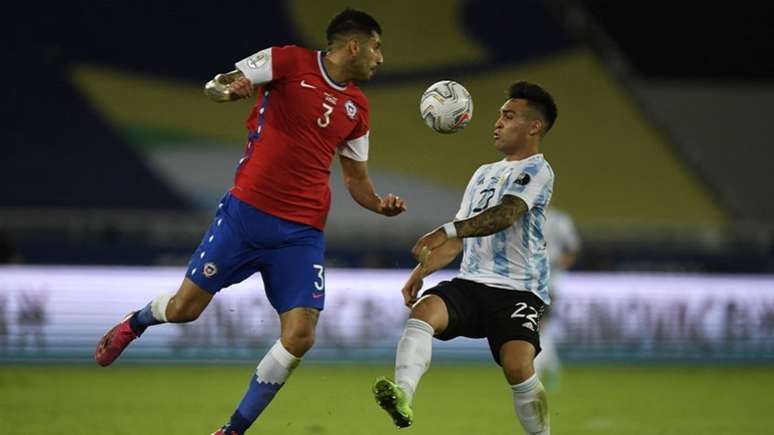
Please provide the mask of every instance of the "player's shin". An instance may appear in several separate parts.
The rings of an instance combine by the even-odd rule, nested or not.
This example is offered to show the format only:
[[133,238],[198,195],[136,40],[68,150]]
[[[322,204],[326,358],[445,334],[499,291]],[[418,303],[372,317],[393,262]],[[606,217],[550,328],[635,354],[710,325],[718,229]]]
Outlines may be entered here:
[[293,371],[301,363],[301,358],[296,357],[286,350],[279,339],[260,362],[245,394],[237,409],[232,416],[229,423],[229,429],[240,434],[247,430],[269,404]]
[[524,382],[511,386],[513,397],[515,412],[522,426],[527,434],[532,435],[549,435],[550,431],[547,400],[545,390],[537,375],[533,375]]
[[397,346],[395,376],[395,381],[404,391],[408,395],[409,403],[412,402],[419,380],[429,367],[431,362],[433,329],[429,324],[421,320],[412,318],[408,320],[402,336]]
[[139,336],[144,332],[147,327],[167,322],[166,313],[166,309],[169,302],[175,293],[165,293],[157,296],[146,306],[132,315],[129,321],[131,329]]

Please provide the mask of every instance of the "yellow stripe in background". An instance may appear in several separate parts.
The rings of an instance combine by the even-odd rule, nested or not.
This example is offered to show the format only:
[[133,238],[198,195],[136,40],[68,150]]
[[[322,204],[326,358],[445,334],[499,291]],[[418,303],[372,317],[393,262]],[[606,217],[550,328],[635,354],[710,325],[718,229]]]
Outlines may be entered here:
[[406,85],[368,88],[367,92],[373,104],[372,159],[374,164],[392,171],[420,175],[462,191],[470,175],[481,163],[501,158],[492,146],[492,133],[498,110],[506,98],[505,91],[511,83],[521,80],[533,81],[545,86],[554,96],[560,109],[556,127],[546,137],[542,149],[556,172],[555,204],[571,211],[581,224],[624,226],[680,226],[691,225],[716,226],[727,222],[727,214],[710,194],[706,186],[679,160],[666,140],[635,106],[632,100],[591,53],[585,50],[574,50],[527,64],[505,67],[464,77],[438,77],[458,80],[466,86],[474,98],[474,118],[465,131],[452,135],[440,135],[425,127],[418,114],[419,97],[429,82]]
[[382,40],[385,60],[381,71],[386,72],[410,70],[438,69],[454,65],[479,63],[487,58],[485,50],[464,34],[460,19],[460,7],[463,2],[459,0],[405,1],[362,0],[358,1],[334,0],[323,1],[295,0],[287,3],[291,19],[296,27],[295,29],[310,47],[325,48],[327,44],[325,36],[325,30],[331,18],[347,7],[363,10],[373,16],[379,23],[383,30]]
[[77,86],[114,124],[123,129],[138,127],[184,133],[189,136],[201,137],[203,141],[234,145],[234,149],[243,147],[246,136],[244,122],[253,101],[244,101],[236,103],[213,103],[203,93],[203,84],[161,79],[146,75],[130,73],[122,70],[90,65],[78,65],[71,70],[71,78]]
[[[530,63],[504,67],[463,77],[434,77],[426,81],[365,87],[372,106],[372,125],[370,166],[395,173],[411,175],[461,192],[472,173],[480,164],[501,158],[491,145],[493,125],[509,84],[519,80],[536,81],[551,91],[560,107],[557,125],[546,137],[543,150],[556,172],[554,204],[570,211],[581,225],[646,226],[719,226],[729,218],[698,178],[682,164],[664,138],[636,107],[631,99],[589,51],[575,50]],[[236,154],[243,145],[245,134],[243,123],[250,106],[247,102],[224,104],[211,103],[202,95],[201,84],[173,82],[98,67],[80,66],[73,70],[72,79],[118,128],[142,127],[175,131],[234,147]],[[419,96],[430,83],[446,78],[458,80],[466,86],[474,98],[474,118],[465,131],[452,135],[440,135],[426,127],[419,116]]]

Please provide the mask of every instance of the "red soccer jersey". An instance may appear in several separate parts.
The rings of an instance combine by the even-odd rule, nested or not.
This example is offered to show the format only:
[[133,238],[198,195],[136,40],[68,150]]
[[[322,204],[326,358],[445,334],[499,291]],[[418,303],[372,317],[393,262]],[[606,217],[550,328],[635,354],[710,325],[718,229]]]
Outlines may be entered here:
[[258,87],[256,104],[252,109],[246,122],[248,138],[244,157],[240,160],[231,193],[241,200],[269,214],[291,221],[309,225],[323,230],[330,206],[329,176],[332,160],[337,151],[344,156],[360,161],[368,160],[369,107],[367,99],[360,89],[351,82],[344,84],[335,83],[328,75],[323,62],[324,53],[295,46],[285,46],[265,49],[237,63],[237,68]]

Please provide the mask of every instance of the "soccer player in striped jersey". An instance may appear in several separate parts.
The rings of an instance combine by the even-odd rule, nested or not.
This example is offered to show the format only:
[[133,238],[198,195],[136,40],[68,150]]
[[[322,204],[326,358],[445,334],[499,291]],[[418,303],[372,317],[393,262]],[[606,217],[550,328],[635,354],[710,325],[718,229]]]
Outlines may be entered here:
[[220,203],[213,222],[192,257],[182,284],[175,293],[159,295],[145,307],[133,313],[105,334],[96,349],[95,359],[102,367],[111,364],[131,342],[142,334],[147,327],[165,322],[182,323],[196,320],[218,291],[260,272],[268,299],[279,315],[281,328],[280,337],[260,362],[244,396],[227,424],[216,431],[215,435],[242,435],[267,406],[313,344],[317,321],[325,299],[323,231],[330,205],[329,175],[333,156],[339,155],[345,184],[354,200],[366,209],[387,216],[394,216],[406,210],[404,202],[394,194],[377,195],[367,170],[369,143],[369,106],[367,98],[352,81],[369,80],[383,61],[381,49],[381,28],[375,19],[364,12],[346,9],[332,19],[327,28],[328,50],[320,51],[293,46],[266,48],[236,63],[236,71],[218,75],[205,86],[205,93],[217,102],[235,101],[255,94],[258,98],[246,122],[248,133],[244,156],[239,161],[233,186]]
[[[545,391],[533,368],[533,360],[540,351],[538,324],[545,306],[550,303],[548,290],[549,264],[543,232],[545,213],[553,191],[554,172],[539,150],[540,142],[553,125],[557,116],[557,108],[551,95],[538,85],[520,81],[510,87],[508,99],[502,106],[494,128],[494,146],[505,155],[503,160],[481,166],[473,175],[464,193],[460,208],[454,219],[420,238],[411,251],[419,262],[402,289],[405,302],[412,312],[397,347],[395,381],[379,377],[373,386],[374,397],[400,428],[413,423],[412,403],[420,378],[430,366],[433,338],[448,340],[461,336],[487,339],[494,360],[501,366],[512,392],[515,413],[527,434],[549,434],[549,423]],[[459,275],[451,281],[445,281],[428,290],[417,301],[417,295],[423,284],[423,278],[450,263],[462,251],[463,256]]]
[[558,388],[561,369],[561,363],[554,337],[555,323],[554,318],[557,299],[561,297],[562,279],[564,272],[570,269],[576,263],[582,243],[574,222],[571,216],[566,212],[550,206],[546,214],[546,221],[543,232],[546,240],[551,271],[548,287],[552,301],[552,308],[547,310],[541,321],[540,328],[540,335],[542,351],[535,359],[535,370],[542,379],[549,392]]

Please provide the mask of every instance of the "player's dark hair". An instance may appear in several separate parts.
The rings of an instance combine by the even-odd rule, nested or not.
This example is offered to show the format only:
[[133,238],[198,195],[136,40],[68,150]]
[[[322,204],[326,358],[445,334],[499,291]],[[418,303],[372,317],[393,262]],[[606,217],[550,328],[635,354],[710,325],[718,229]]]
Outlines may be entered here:
[[350,8],[347,8],[332,18],[326,29],[326,36],[328,44],[332,44],[337,37],[345,36],[354,33],[361,34],[369,38],[374,31],[381,36],[382,30],[378,22],[370,15],[364,12]]
[[544,134],[548,132],[554,124],[558,114],[557,107],[552,96],[544,89],[540,86],[536,84],[524,81],[520,81],[511,85],[509,92],[509,98],[514,99],[522,99],[527,101],[527,105],[540,112],[547,123]]

